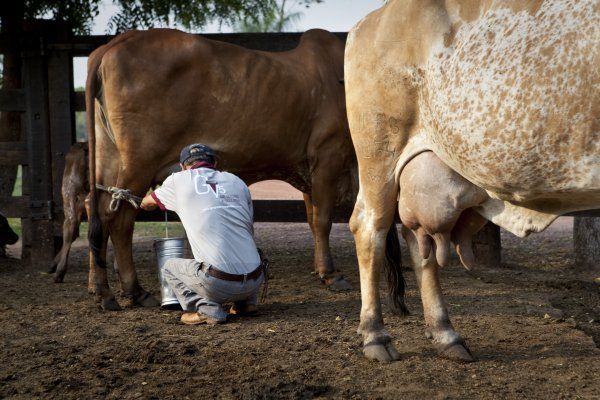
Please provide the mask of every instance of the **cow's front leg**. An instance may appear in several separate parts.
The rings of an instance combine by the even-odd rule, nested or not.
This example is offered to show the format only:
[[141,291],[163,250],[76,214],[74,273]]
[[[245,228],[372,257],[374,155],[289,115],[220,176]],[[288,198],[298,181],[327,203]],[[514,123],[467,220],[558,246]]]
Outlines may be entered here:
[[403,226],[402,234],[408,245],[417,281],[420,289],[426,327],[426,336],[433,341],[434,346],[441,356],[454,360],[468,362],[475,361],[465,342],[452,326],[443,297],[439,277],[439,266],[432,250],[426,260],[421,256],[416,235],[413,231]]
[[384,328],[379,291],[380,271],[384,262],[386,241],[386,237],[393,220],[394,203],[395,201],[393,192],[388,197],[388,201],[381,201],[378,207],[371,207],[367,208],[363,197],[360,192],[349,224],[355,238],[359,266],[362,304],[358,333],[363,335],[363,352],[367,358],[384,362],[399,360],[400,356],[392,343],[391,337]]
[[[314,264],[315,272],[324,284],[330,289],[336,291],[344,291],[351,290],[352,286],[339,272],[335,270],[330,248],[329,238],[332,225],[332,215],[337,194],[327,180],[314,183],[312,196],[305,196],[305,203],[311,205],[312,211],[306,215],[313,220],[310,224],[313,235],[315,248],[314,257]],[[329,186],[327,189],[323,186]]]
[[155,307],[161,304],[149,293],[140,286],[133,262],[132,241],[135,219],[137,211],[128,204],[122,201],[117,214],[110,223],[110,235],[114,250],[123,295],[126,300],[125,306],[140,305],[146,307]]

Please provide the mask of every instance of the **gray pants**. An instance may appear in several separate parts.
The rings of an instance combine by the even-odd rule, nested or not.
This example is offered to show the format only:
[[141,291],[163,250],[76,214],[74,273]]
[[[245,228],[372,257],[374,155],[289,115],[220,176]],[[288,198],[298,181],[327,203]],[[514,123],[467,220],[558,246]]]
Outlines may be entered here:
[[225,321],[228,313],[223,309],[222,303],[244,301],[248,304],[257,304],[257,293],[264,278],[263,274],[257,279],[244,282],[232,282],[219,279],[209,275],[206,271],[207,266],[193,259],[172,258],[166,261],[164,268],[164,276],[168,284],[172,288],[184,311],[191,312],[198,312],[219,321]]

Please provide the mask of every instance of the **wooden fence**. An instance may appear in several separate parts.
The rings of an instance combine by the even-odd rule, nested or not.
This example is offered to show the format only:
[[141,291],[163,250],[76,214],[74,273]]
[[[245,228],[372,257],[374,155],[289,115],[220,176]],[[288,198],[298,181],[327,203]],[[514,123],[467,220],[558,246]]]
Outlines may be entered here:
[[[87,56],[97,47],[108,42],[113,36],[74,36],[62,25],[46,21],[19,37],[0,36],[0,54],[17,42],[22,54],[23,88],[0,91],[0,111],[21,112],[24,127],[20,142],[0,142],[0,165],[23,165],[23,194],[19,197],[0,196],[0,210],[9,217],[21,218],[23,229],[23,260],[40,268],[48,267],[54,255],[56,244],[62,233],[61,229],[63,218],[61,186],[65,155],[75,140],[75,112],[85,110],[84,93],[74,91],[73,78],[73,57]],[[209,38],[232,43],[259,50],[280,51],[292,49],[298,44],[301,33],[245,33],[241,34],[214,34],[202,35]],[[254,201],[255,219],[259,221],[280,222],[306,222],[303,201]],[[161,213],[151,213],[141,212],[138,219],[148,221],[161,221],[165,216]],[[334,216],[334,222],[347,222],[351,209],[337,209]],[[600,211],[591,211],[577,215],[600,216]],[[343,41],[347,33],[336,33]]]

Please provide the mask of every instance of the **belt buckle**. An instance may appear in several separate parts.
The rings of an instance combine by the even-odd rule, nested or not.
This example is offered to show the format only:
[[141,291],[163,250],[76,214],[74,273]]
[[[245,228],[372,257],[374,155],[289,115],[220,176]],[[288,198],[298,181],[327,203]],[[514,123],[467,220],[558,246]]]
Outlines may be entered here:
[[248,274],[246,272],[243,276],[243,279],[242,284],[245,284],[247,282],[247,278]]

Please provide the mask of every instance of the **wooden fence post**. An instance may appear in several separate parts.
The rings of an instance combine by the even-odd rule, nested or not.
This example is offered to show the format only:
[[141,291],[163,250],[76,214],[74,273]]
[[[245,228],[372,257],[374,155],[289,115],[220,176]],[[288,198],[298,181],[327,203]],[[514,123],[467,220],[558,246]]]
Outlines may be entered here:
[[44,49],[45,43],[42,37],[38,37],[23,55],[23,80],[26,97],[26,114],[25,119],[29,158],[28,163],[28,181],[30,201],[30,218],[28,231],[23,234],[31,238],[30,265],[42,269],[48,269],[52,262],[54,255],[53,224],[52,220],[53,215],[52,165],[51,160],[47,76],[47,68]]
[[[64,219],[61,190],[66,154],[75,140],[75,126],[72,95],[73,81],[73,73],[72,58],[70,50],[52,49],[48,52],[48,87],[49,123],[51,143],[52,173],[52,182],[54,205],[54,230],[55,244],[60,247],[62,243],[62,226]],[[58,23],[52,33],[55,39],[69,41],[71,36],[70,28]]]
[[600,272],[600,218],[596,217],[574,217],[573,235],[576,267],[580,269],[589,270],[596,272]]
[[501,262],[501,247],[500,228],[491,222],[489,222],[473,237],[473,242],[474,252],[477,262],[484,266],[495,267],[500,266]]

